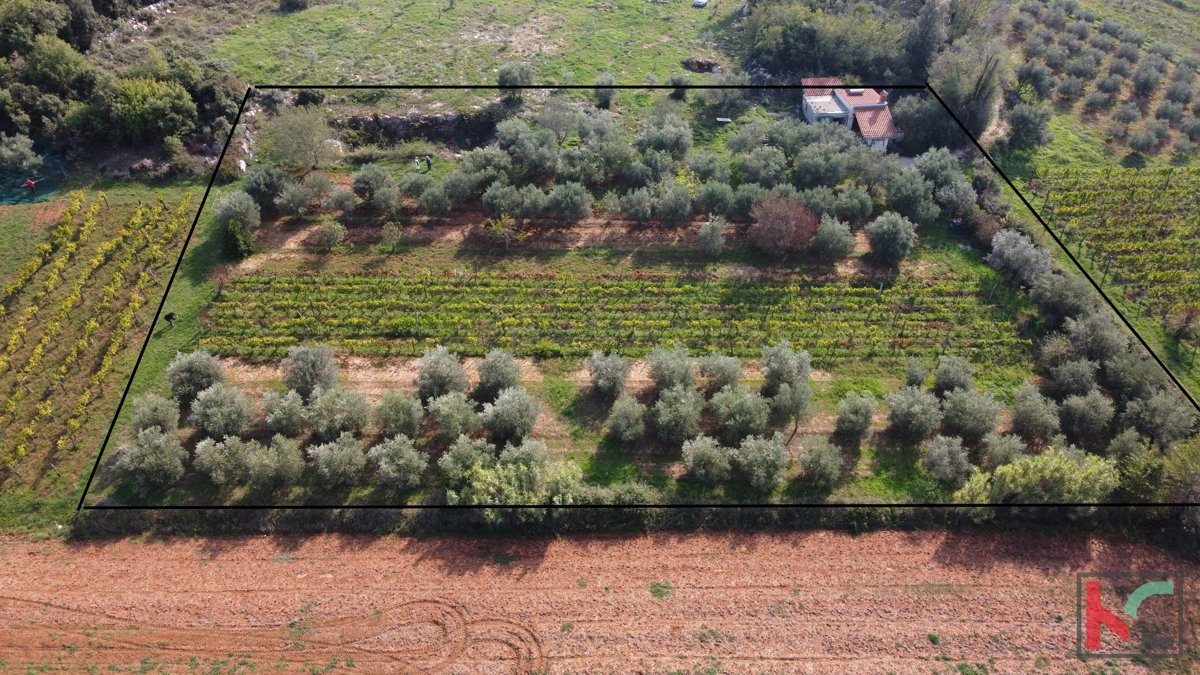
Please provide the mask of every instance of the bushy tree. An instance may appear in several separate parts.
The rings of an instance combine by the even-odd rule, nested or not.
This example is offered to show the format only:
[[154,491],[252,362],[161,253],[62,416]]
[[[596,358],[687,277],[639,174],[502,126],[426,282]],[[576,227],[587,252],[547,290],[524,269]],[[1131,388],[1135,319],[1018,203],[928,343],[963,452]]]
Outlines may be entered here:
[[261,453],[264,448],[255,440],[246,441],[234,436],[218,442],[210,438],[202,440],[195,448],[195,459],[193,465],[199,471],[206,474],[214,485],[223,486],[240,480],[246,476],[250,455]]
[[290,390],[285,394],[280,394],[276,392],[264,392],[262,399],[262,405],[269,427],[274,433],[291,438],[299,436],[307,421],[307,413],[303,399],[295,390]]
[[646,188],[640,188],[624,194],[620,200],[621,210],[625,212],[639,222],[643,222],[650,219],[653,214],[653,209],[654,201],[652,196]]
[[384,436],[390,437],[398,435],[405,435],[411,438],[416,438],[419,433],[424,414],[424,410],[419,399],[404,392],[395,390],[389,390],[384,392],[378,405],[375,409],[374,414],[377,425]]
[[143,78],[125,79],[116,79],[111,89],[100,96],[101,114],[107,118],[113,136],[134,145],[155,144],[168,137],[186,137],[196,124],[197,107],[186,89],[177,82]]
[[[694,202],[696,208],[700,213],[719,214],[727,214],[732,213],[735,196],[734,190],[726,183],[715,180],[711,180],[702,184],[696,191]],[[705,229],[702,225],[701,233],[702,249],[703,247]],[[716,218],[710,218],[709,223],[714,222]],[[704,249],[707,253],[709,249]]]
[[1026,148],[1045,145],[1049,144],[1053,139],[1053,134],[1049,131],[1048,124],[1053,112],[1049,106],[1044,104],[1034,105],[1019,103],[1012,108],[1007,117],[1009,127],[1008,142],[1012,148]]
[[225,229],[230,222],[235,220],[239,222],[248,230],[252,231],[261,225],[260,209],[253,199],[247,194],[239,190],[231,193],[219,200],[213,210],[215,222],[219,228]]
[[425,400],[438,397],[451,392],[462,392],[467,390],[468,380],[457,354],[448,351],[444,346],[438,345],[434,350],[426,349],[423,354],[415,363],[418,374],[416,382],[420,399]]
[[1147,355],[1139,351],[1131,351],[1120,353],[1106,361],[1103,370],[1104,380],[1109,390],[1121,401],[1149,398],[1166,382],[1162,369]]
[[337,384],[339,368],[331,348],[324,343],[311,346],[293,346],[288,348],[288,354],[281,363],[284,384],[301,395],[306,400],[310,399],[314,391],[318,388],[333,389]]
[[701,251],[711,257],[718,258],[724,249],[725,233],[727,226],[726,220],[720,216],[715,216],[709,218],[699,229],[699,243]]
[[594,92],[597,101],[597,105],[601,108],[610,108],[612,103],[615,98],[617,91],[614,87],[617,83],[615,76],[610,73],[604,73],[596,77]]
[[954,501],[961,503],[988,504],[1095,503],[1103,500],[1119,486],[1119,474],[1114,462],[1092,455],[1078,456],[1052,448],[1042,454],[1023,457],[997,468],[990,473],[982,472],[972,475],[966,486],[954,495]]
[[734,192],[733,201],[728,214],[745,218],[750,217],[754,208],[761,202],[770,196],[770,191],[755,183],[741,183]]
[[785,382],[779,385],[775,395],[769,399],[772,416],[782,424],[793,423],[792,436],[796,433],[800,425],[807,419],[811,412],[812,389],[808,382],[804,381]]
[[744,480],[756,491],[764,494],[772,492],[785,484],[790,457],[783,435],[777,432],[770,439],[759,436],[751,436],[742,440],[741,444],[733,454],[733,464],[739,476]]
[[576,182],[569,182],[555,186],[548,196],[547,203],[547,208],[554,213],[557,220],[572,221],[582,220],[592,214],[593,198],[584,186]]
[[663,390],[653,408],[654,420],[658,435],[665,443],[678,444],[689,438],[693,437],[699,433],[699,423],[704,404],[704,397],[689,385],[677,384]]
[[493,440],[498,443],[510,440],[520,441],[531,433],[541,412],[541,404],[522,387],[509,387],[500,391],[494,403],[485,403],[480,417],[482,424],[490,433]]
[[462,434],[451,445],[449,449],[438,461],[438,465],[442,472],[446,475],[448,484],[452,489],[457,489],[462,486],[466,479],[468,473],[473,467],[490,468],[496,464],[496,451],[493,445],[485,439],[474,439]]
[[439,437],[446,442],[452,441],[461,435],[477,433],[481,425],[480,419],[475,412],[475,404],[467,398],[465,394],[460,391],[454,391],[429,400],[427,405],[428,411],[439,425]]
[[439,186],[435,186],[428,189],[423,192],[418,199],[418,210],[425,215],[437,217],[444,217],[450,214],[453,205],[451,200],[443,188]]
[[606,422],[606,427],[613,438],[622,443],[631,443],[642,438],[645,430],[644,421],[647,407],[627,394],[621,394],[614,403]]
[[689,188],[683,185],[671,184],[663,188],[654,205],[654,212],[663,225],[674,226],[680,226],[685,224],[689,221],[692,214],[691,195]]
[[341,245],[347,235],[347,228],[339,222],[330,220],[322,223],[317,232],[317,240],[321,247],[327,251],[331,251]]
[[277,433],[269,446],[256,445],[246,456],[247,476],[253,485],[261,489],[268,489],[281,486],[286,486],[296,483],[302,475],[305,467],[304,459],[297,442]]
[[688,160],[688,166],[698,179],[707,183],[725,184],[727,188],[731,175],[730,168],[725,160],[703,149],[697,149]]
[[275,208],[282,214],[302,219],[306,214],[314,196],[310,189],[302,185],[291,183],[284,187],[280,193],[273,201]]
[[986,434],[993,432],[1004,406],[989,393],[978,390],[961,388],[949,391],[945,394],[943,405],[943,420],[948,430],[955,433],[971,443],[979,442]]
[[216,438],[222,438],[226,436],[238,436],[248,428],[255,414],[253,400],[239,388],[226,386],[221,383],[216,383],[198,394],[193,402],[189,422],[204,434]]
[[878,402],[872,393],[864,392],[849,392],[838,404],[838,414],[835,425],[836,436],[843,440],[851,447],[856,446],[865,440],[871,435],[874,415],[878,412]]
[[765,398],[740,383],[723,387],[711,400],[712,409],[725,441],[732,444],[747,436],[761,434],[767,425],[770,412],[769,404]]
[[919,358],[911,355],[907,360],[906,365],[906,386],[919,388],[923,386],[930,372],[929,368],[925,366]]
[[956,355],[941,355],[939,359],[939,363],[934,372],[933,392],[939,396],[944,396],[947,392],[957,389],[974,389],[974,383],[973,378],[976,372],[974,367],[964,358]]
[[1048,440],[1060,431],[1057,403],[1042,395],[1034,385],[1024,382],[1016,392],[1013,413],[1012,430],[1027,441],[1039,439]]
[[697,359],[700,373],[707,380],[706,385],[710,392],[720,391],[724,387],[732,387],[738,385],[743,375],[743,368],[740,360],[736,357],[729,356],[714,352]]
[[1078,441],[1096,436],[1104,430],[1114,415],[1114,407],[1111,401],[1096,389],[1084,396],[1070,396],[1063,401],[1059,409],[1060,427],[1069,440]]
[[219,360],[201,346],[196,351],[189,353],[178,352],[168,367],[168,379],[173,398],[179,402],[182,409],[190,405],[197,394],[215,384],[224,382],[225,376]]
[[1054,379],[1054,388],[1058,396],[1064,398],[1068,396],[1085,396],[1097,387],[1095,376],[1097,364],[1086,359],[1072,359],[1052,368],[1051,372]]
[[700,482],[708,484],[718,484],[730,479],[732,450],[722,446],[714,439],[703,435],[699,435],[694,438],[684,442],[682,450],[683,460],[689,476]]
[[1048,98],[1059,85],[1060,81],[1053,73],[1050,67],[1043,65],[1036,57],[1027,61],[1016,69],[1017,81],[1022,90],[1031,94],[1039,100]]
[[500,180],[502,185],[506,183],[513,174],[513,163],[512,156],[502,149],[494,145],[470,150],[462,154],[461,162],[464,172],[474,177],[480,185],[496,185],[495,181]]
[[131,427],[134,434],[139,434],[142,430],[157,426],[163,433],[173,433],[177,430],[180,415],[178,403],[153,392],[147,392],[133,399]]
[[823,437],[817,436],[809,438],[805,441],[803,450],[797,458],[806,478],[810,482],[820,486],[831,486],[840,478],[843,464],[839,448]]
[[1147,399],[1137,399],[1129,403],[1122,419],[1124,423],[1132,426],[1151,439],[1162,448],[1168,448],[1174,443],[1192,434],[1197,420],[1195,409],[1178,391],[1173,389],[1159,391]]
[[387,189],[398,189],[395,180],[385,168],[377,164],[369,163],[363,165],[351,175],[351,186],[354,194],[365,201],[372,202],[377,194]]
[[1073,275],[1053,273],[1040,276],[1035,282],[1030,296],[1038,307],[1041,314],[1053,325],[1057,325],[1067,318],[1082,318],[1094,311],[1096,307],[1094,292],[1088,282]]
[[773,345],[761,347],[763,365],[761,371],[765,381],[762,390],[763,396],[774,397],[782,384],[787,383],[796,386],[807,383],[811,374],[811,359],[807,351],[793,351],[789,340],[783,339]]
[[887,186],[887,207],[917,223],[929,221],[938,215],[938,206],[933,197],[933,184],[925,179],[917,169],[902,169],[891,176]]
[[1005,229],[996,234],[992,239],[992,249],[987,259],[987,264],[1011,283],[1031,287],[1038,278],[1050,272],[1052,264],[1049,252],[1046,248],[1037,245],[1025,235],[1013,229]]
[[429,454],[417,450],[412,440],[407,435],[399,434],[373,447],[367,454],[367,458],[376,465],[379,477],[384,484],[396,490],[410,489],[419,485],[423,474],[429,463]]
[[275,207],[274,199],[293,183],[291,176],[286,172],[272,165],[259,163],[251,167],[246,173],[241,186],[243,191],[251,197],[261,210],[269,210]]
[[676,159],[682,159],[693,144],[693,138],[690,125],[677,114],[668,114],[649,118],[643,122],[633,143],[643,154],[651,149],[667,153]]
[[295,106],[285,108],[264,123],[264,136],[267,152],[278,164],[304,173],[339,160],[338,146],[335,142],[337,136],[326,120],[324,112],[318,106]]
[[694,383],[694,372],[695,362],[686,346],[677,342],[672,345],[669,351],[661,345],[657,345],[647,357],[650,368],[650,376],[659,388],[665,390],[677,386],[692,387]]
[[623,357],[615,353],[606,355],[601,351],[594,351],[591,356],[583,361],[583,365],[588,369],[593,389],[606,396],[614,396],[624,391],[625,381],[631,367],[630,363]]
[[481,401],[487,401],[494,400],[501,390],[511,387],[517,387],[520,383],[521,369],[519,364],[512,355],[500,349],[493,349],[478,363],[477,368],[479,380],[474,397]]
[[129,479],[135,492],[144,497],[173,484],[183,477],[184,473],[183,461],[188,458],[188,453],[182,446],[174,433],[166,433],[156,427],[150,427],[139,432],[135,441],[124,444],[118,448],[117,459],[113,467],[119,475]]
[[[397,183],[397,188],[402,195],[413,198],[419,197],[427,190],[435,186],[435,179],[427,173],[418,173],[414,172],[406,175]],[[378,179],[372,177],[373,181]]]
[[865,229],[872,252],[883,262],[892,266],[898,265],[907,255],[916,240],[916,226],[906,218],[894,212],[886,212],[870,223]]
[[771,146],[758,146],[741,158],[740,165],[743,181],[757,183],[765,187],[770,188],[787,180],[787,159],[781,149]]
[[1134,455],[1146,449],[1146,443],[1135,428],[1128,428],[1113,437],[1105,451],[1105,455],[1120,466]]
[[314,464],[319,476],[326,484],[337,487],[352,485],[357,482],[366,464],[366,457],[361,443],[350,432],[343,432],[336,440],[309,448],[307,452],[309,458]]
[[910,442],[919,442],[928,436],[941,425],[943,415],[937,397],[918,388],[906,386],[886,398],[890,408],[888,415],[889,427],[899,437]]
[[329,389],[317,388],[310,399],[307,414],[308,421],[318,436],[323,440],[329,441],[346,432],[357,435],[366,426],[371,414],[370,406],[361,392],[334,387]]
[[951,483],[960,488],[970,475],[972,470],[967,451],[963,446],[962,439],[958,437],[948,437],[939,435],[925,444],[926,451],[921,460],[922,465],[927,471],[941,480]]
[[545,442],[540,439],[524,439],[518,445],[510,442],[505,445],[498,458],[497,466],[522,466],[540,471],[544,471],[549,464],[549,452]]
[[528,63],[519,62],[503,64],[497,72],[497,82],[506,98],[519,99],[522,95],[522,88],[532,86],[534,82],[535,75],[534,68]]
[[818,258],[828,261],[834,261],[845,257],[853,251],[854,243],[849,226],[836,218],[827,214],[822,216],[818,227],[810,245],[812,250]]
[[800,201],[769,195],[751,208],[751,216],[754,221],[748,232],[750,241],[758,250],[769,255],[781,257],[806,251],[819,226],[819,220],[817,216],[806,209]]
[[994,433],[990,433],[983,438],[983,464],[987,470],[994,470],[998,467],[1017,461],[1027,455],[1027,447],[1020,437],[1015,435],[1002,435]]
[[355,204],[355,197],[352,191],[339,188],[332,192],[328,202],[328,207],[337,211],[341,211],[345,214],[349,214],[354,210]]

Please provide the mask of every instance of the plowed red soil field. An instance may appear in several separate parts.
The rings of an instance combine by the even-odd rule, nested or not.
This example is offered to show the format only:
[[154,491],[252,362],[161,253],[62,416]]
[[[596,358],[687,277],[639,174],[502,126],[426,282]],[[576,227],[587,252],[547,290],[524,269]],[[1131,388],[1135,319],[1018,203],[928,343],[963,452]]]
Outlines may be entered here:
[[[827,532],[748,534],[720,532],[634,536],[577,536],[531,539],[413,538],[338,536],[251,536],[222,539],[122,539],[68,543],[0,538],[0,655],[5,673],[41,670],[209,673],[837,673],[1090,673],[1104,662],[1076,659],[1076,572],[1179,571],[1195,580],[1198,567],[1148,545],[1085,537],[1003,536],[949,532],[875,533],[859,537]],[[1184,605],[1189,617],[1199,616],[1196,590],[1188,589]],[[1121,673],[1149,672],[1144,664],[1114,660]],[[1188,617],[1184,632],[1186,643],[1196,645],[1196,627]]]

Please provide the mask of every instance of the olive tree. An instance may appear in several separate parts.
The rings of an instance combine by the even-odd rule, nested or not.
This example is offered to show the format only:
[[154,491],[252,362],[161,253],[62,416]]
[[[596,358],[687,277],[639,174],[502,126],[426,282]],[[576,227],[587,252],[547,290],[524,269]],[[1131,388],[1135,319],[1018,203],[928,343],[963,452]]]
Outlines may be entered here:
[[689,476],[702,483],[711,484],[718,484],[730,479],[732,449],[721,446],[719,442],[709,437],[703,435],[699,435],[684,442],[682,448],[683,461]]
[[250,455],[262,452],[262,446],[256,440],[245,441],[235,436],[226,438],[223,442],[218,442],[210,438],[202,440],[195,448],[194,468],[206,474],[214,485],[223,486],[241,479],[247,474]]
[[285,394],[280,394],[276,392],[267,392],[263,394],[262,405],[269,427],[274,433],[293,438],[299,436],[307,422],[307,412],[302,397],[294,390],[290,390]]
[[1167,448],[1177,441],[1191,435],[1196,425],[1197,417],[1194,407],[1177,391],[1172,389],[1159,391],[1149,398],[1130,401],[1123,416],[1123,421],[1152,439],[1162,448]]
[[293,346],[288,348],[288,354],[281,363],[284,384],[301,395],[306,401],[310,399],[314,391],[318,388],[330,389],[336,387],[339,368],[331,348],[325,344],[319,344],[312,346]]
[[255,414],[253,399],[237,387],[228,387],[221,383],[217,383],[197,395],[193,403],[189,422],[204,434],[216,438],[222,438],[228,436],[238,436],[248,428]]
[[1051,270],[1052,263],[1048,249],[1037,245],[1025,235],[1013,229],[1005,229],[996,234],[992,239],[991,245],[992,249],[987,258],[987,263],[1011,283],[1023,285],[1029,288],[1040,277]]
[[300,479],[305,467],[303,455],[297,442],[277,433],[273,438],[269,446],[257,446],[246,456],[247,476],[253,485],[262,489],[291,485]]
[[827,261],[834,261],[844,258],[853,251],[854,242],[849,225],[826,213],[820,218],[820,223],[810,244],[810,248],[818,258]]
[[388,390],[382,395],[380,403],[376,407],[374,413],[377,425],[383,434],[388,437],[404,435],[414,439],[418,435],[425,412],[419,399],[404,392],[395,390]]
[[947,392],[957,389],[964,389],[969,390],[974,388],[973,378],[976,372],[973,366],[964,358],[956,355],[941,355],[939,359],[939,363],[934,372],[934,381],[932,389],[935,394],[943,397]]
[[806,479],[810,482],[820,486],[830,486],[837,482],[841,475],[843,463],[839,449],[824,437],[814,436],[805,441],[803,450],[799,455],[798,460]]
[[647,357],[650,368],[650,376],[660,388],[664,390],[679,386],[691,388],[694,383],[694,362],[687,347],[681,343],[674,343],[669,351],[660,345],[655,347]]
[[1059,396],[1064,398],[1071,395],[1085,396],[1097,387],[1095,376],[1097,364],[1086,359],[1072,359],[1050,369],[1054,380],[1054,388]]
[[852,447],[856,446],[869,437],[872,431],[874,415],[878,412],[878,402],[872,393],[864,392],[849,392],[838,404],[838,414],[835,425],[835,434]]
[[917,387],[921,387],[929,376],[930,369],[925,366],[918,357],[911,356],[907,358],[906,367],[906,386]]
[[467,391],[468,379],[457,354],[451,353],[443,346],[439,345],[434,350],[426,349],[423,354],[415,363],[418,374],[416,381],[420,398],[424,400],[439,397],[448,393]]
[[475,404],[461,392],[455,391],[429,400],[427,405],[428,411],[439,425],[439,436],[443,441],[450,442],[462,435],[477,433],[481,427],[480,420],[475,411]]
[[329,389],[318,388],[314,391],[309,403],[307,418],[313,429],[322,440],[330,441],[345,433],[355,435],[361,432],[368,422],[371,412],[370,406],[361,392],[334,387]]
[[760,493],[770,493],[783,486],[786,480],[790,456],[782,434],[777,432],[770,439],[759,436],[751,436],[744,439],[733,455],[733,464],[739,476],[749,484],[751,488]]
[[319,476],[325,483],[337,487],[348,486],[356,483],[366,464],[366,457],[361,443],[350,433],[344,432],[333,441],[311,447],[307,451],[308,456],[314,464]]
[[647,410],[646,406],[627,394],[622,394],[613,404],[605,426],[614,439],[622,443],[631,443],[642,438],[645,431],[645,426],[644,422]]
[[459,488],[466,479],[468,473],[473,467],[490,468],[496,464],[496,451],[494,446],[485,439],[474,439],[461,434],[451,445],[449,449],[438,461],[438,467],[446,475],[448,484],[453,489]]
[[133,399],[131,424],[134,435],[145,429],[156,427],[166,433],[173,433],[177,430],[180,415],[178,403],[153,392],[147,392]]
[[1060,426],[1067,438],[1075,441],[1095,436],[1104,430],[1114,415],[1114,407],[1111,401],[1096,389],[1084,396],[1069,396],[1062,403],[1059,409]]
[[606,355],[601,351],[594,351],[591,356],[583,361],[583,365],[588,369],[591,379],[592,386],[595,391],[607,396],[617,395],[624,391],[626,378],[632,365],[623,357],[615,353]]
[[811,372],[811,359],[807,351],[793,351],[789,340],[783,339],[773,345],[761,347],[763,365],[761,370],[764,380],[762,396],[773,397],[785,382],[794,386],[802,384],[807,385]]
[[916,240],[916,225],[903,216],[893,212],[886,212],[870,223],[865,229],[872,252],[884,263],[893,266],[898,265],[907,255]]
[[761,434],[767,426],[771,407],[766,399],[742,384],[724,386],[711,400],[711,407],[725,441],[732,444],[747,436]]
[[367,453],[367,457],[377,468],[379,478],[386,485],[397,490],[409,489],[419,485],[423,474],[429,463],[429,454],[417,451],[413,442],[406,434],[399,434],[375,446]]
[[1016,461],[1027,455],[1027,447],[1020,437],[1015,435],[1002,435],[994,433],[989,433],[983,439],[983,449],[982,453],[983,465],[989,470],[993,470],[997,467]]
[[924,469],[941,480],[949,482],[958,487],[965,483],[971,472],[972,467],[969,461],[967,451],[963,446],[961,437],[948,437],[939,435],[925,444],[925,453],[922,457],[921,462]]
[[744,372],[741,362],[737,357],[729,356],[714,352],[697,359],[700,374],[705,378],[708,391],[713,392],[719,391],[723,388],[735,386],[740,382]]
[[477,365],[479,380],[475,393],[475,399],[483,401],[494,400],[501,390],[520,385],[521,377],[521,369],[520,365],[511,354],[500,349],[493,349]]
[[726,220],[720,216],[711,217],[701,225],[699,232],[699,245],[702,252],[711,257],[718,257],[723,251],[727,226]]
[[1059,432],[1060,428],[1057,403],[1042,395],[1034,385],[1024,382],[1016,391],[1013,411],[1012,430],[1028,442],[1038,439],[1049,439]]
[[520,441],[531,433],[541,412],[541,404],[522,387],[509,387],[500,391],[494,403],[484,403],[480,417],[483,427],[490,432],[492,440],[498,443],[510,440]]
[[497,73],[497,82],[504,94],[505,98],[518,99],[522,97],[522,88],[532,86],[534,82],[535,74],[533,66],[527,63],[519,62],[502,64]]
[[658,435],[664,442],[677,444],[699,433],[699,423],[704,404],[704,398],[699,392],[689,386],[679,384],[663,390],[653,408],[654,420]]
[[185,472],[183,462],[188,457],[188,453],[182,446],[174,433],[166,433],[156,427],[150,427],[139,432],[135,441],[124,444],[118,448],[117,457],[114,468],[117,473],[130,481],[135,492],[144,497],[169,486],[181,479]]
[[910,442],[920,442],[939,427],[943,418],[939,401],[937,397],[916,387],[905,386],[886,398],[890,407],[888,415],[889,427],[897,436]]
[[168,367],[168,381],[172,395],[182,408],[187,408],[198,393],[216,384],[224,382],[225,376],[219,360],[202,347],[190,353],[177,352]]
[[943,422],[948,430],[957,434],[970,443],[977,443],[986,435],[993,432],[1004,406],[988,392],[972,389],[955,389],[946,393],[943,403]]
[[258,205],[251,196],[241,190],[233,192],[218,200],[213,209],[214,218],[218,228],[223,231],[228,227],[230,222],[236,221],[242,224],[246,230],[252,231],[261,225],[261,212]]

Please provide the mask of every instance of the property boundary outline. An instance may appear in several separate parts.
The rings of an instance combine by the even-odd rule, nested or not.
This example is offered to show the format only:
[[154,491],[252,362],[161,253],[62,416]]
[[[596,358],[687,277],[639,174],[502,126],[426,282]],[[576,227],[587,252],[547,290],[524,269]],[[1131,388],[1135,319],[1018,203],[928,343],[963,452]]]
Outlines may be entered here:
[[[183,510],[370,509],[478,508],[474,506],[373,504],[233,505],[84,505],[86,497],[105,453],[143,357],[196,228],[229,146],[251,95],[260,90],[305,90],[322,89],[347,90],[595,90],[597,85],[532,85],[510,86],[488,85],[290,85],[270,84],[247,87],[194,219],[142,345],[79,500],[76,511],[87,510]],[[916,90],[925,90],[929,92],[1057,244],[1173,383],[1200,414],[1200,405],[1081,264],[1053,230],[927,80],[922,84],[869,83],[843,86]],[[767,85],[643,85],[616,84],[602,88],[622,90],[670,90],[743,89],[765,91],[801,90],[820,87],[791,84]],[[1090,504],[1049,503],[1027,504],[905,504],[909,506],[954,508],[961,507],[1010,508],[1072,506],[1174,506],[1174,503],[1109,503]],[[793,508],[823,508],[828,504],[738,504],[706,504],[702,506],[722,508],[750,508],[764,506],[785,506]],[[503,508],[545,508],[545,505],[508,505]],[[624,508],[598,505],[573,505],[573,508]],[[878,506],[878,503],[845,503],[837,506]],[[687,506],[664,504],[646,504],[641,507]]]

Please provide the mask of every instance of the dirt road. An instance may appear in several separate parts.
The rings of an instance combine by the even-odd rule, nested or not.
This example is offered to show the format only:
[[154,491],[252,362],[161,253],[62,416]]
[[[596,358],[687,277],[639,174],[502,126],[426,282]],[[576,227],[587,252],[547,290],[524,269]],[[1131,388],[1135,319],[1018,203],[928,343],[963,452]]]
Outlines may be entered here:
[[[1076,572],[1180,570],[1194,579],[1198,568],[1152,547],[1080,537],[1061,538],[943,533],[876,533],[856,538],[835,532],[749,535],[728,533],[587,536],[523,540],[324,536],[165,540],[120,539],[72,544],[7,537],[0,544],[0,670],[19,673],[38,665],[154,672],[551,673],[1081,673],[1089,670],[1075,658]],[[1197,616],[1196,590],[1188,590],[1187,611]],[[1142,665],[1120,662],[1120,673],[1144,672]],[[1186,639],[1195,645],[1195,627],[1185,627]]]

